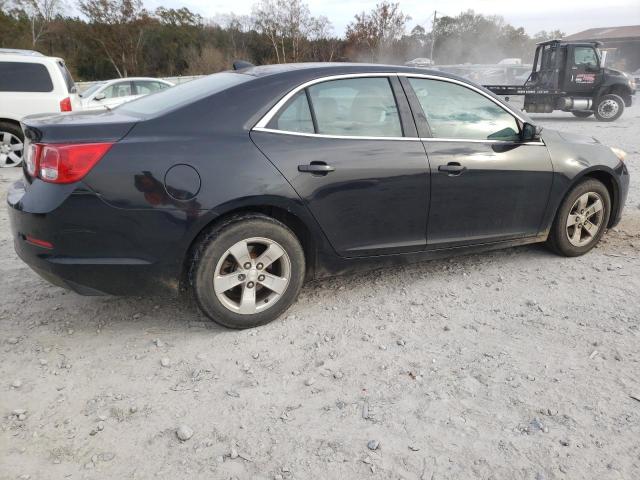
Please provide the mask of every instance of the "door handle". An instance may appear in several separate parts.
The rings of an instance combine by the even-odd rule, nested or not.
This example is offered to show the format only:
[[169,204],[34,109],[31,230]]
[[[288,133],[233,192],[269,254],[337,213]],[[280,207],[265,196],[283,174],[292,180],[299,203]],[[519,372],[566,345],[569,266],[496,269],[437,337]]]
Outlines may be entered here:
[[335,168],[323,162],[314,162],[304,165],[298,165],[298,171],[307,173],[318,174],[326,174],[335,171]]
[[468,169],[464,166],[463,166],[456,162],[450,162],[446,165],[441,165],[438,167],[438,171],[447,172],[451,176],[455,176],[459,175]]

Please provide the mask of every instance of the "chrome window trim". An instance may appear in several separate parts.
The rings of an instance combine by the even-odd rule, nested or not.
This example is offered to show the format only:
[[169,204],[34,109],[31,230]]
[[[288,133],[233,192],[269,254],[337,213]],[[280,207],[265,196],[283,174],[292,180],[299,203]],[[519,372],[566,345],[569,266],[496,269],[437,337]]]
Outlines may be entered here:
[[360,140],[379,140],[402,141],[420,141],[421,139],[417,137],[387,137],[365,136],[332,135],[328,134],[321,134],[280,130],[270,128],[254,127],[251,131],[255,131],[271,133],[287,135],[308,137],[317,138],[337,139]]
[[432,137],[386,137],[364,136],[356,136],[334,135],[299,132],[256,127],[251,130],[253,131],[269,133],[284,135],[314,138],[338,139],[349,140],[376,140],[399,141],[418,141],[434,143],[439,142],[477,143],[497,144],[514,145],[512,144],[523,145],[546,145],[542,142],[516,142],[507,140],[477,139],[434,138]]
[[[267,128],[267,125],[283,106],[296,94],[300,91],[310,86],[328,81],[353,78],[372,77],[387,77],[387,78],[396,74],[392,72],[386,73],[377,73],[365,73],[349,74],[333,75],[319,78],[308,81],[296,87],[289,92],[270,109],[258,122],[253,129],[260,128]],[[392,139],[397,137],[388,137]],[[317,136],[321,134],[313,134]]]
[[332,135],[279,130],[266,127],[272,119],[289,100],[299,92],[313,85],[329,81],[354,78],[379,77],[389,78],[393,76],[409,78],[419,78],[443,81],[460,85],[474,91],[488,99],[521,122],[528,122],[516,112],[479,88],[465,82],[441,76],[425,74],[404,72],[372,72],[370,73],[359,73],[332,75],[311,80],[299,85],[290,91],[275,104],[256,124],[251,130],[278,134],[333,139],[369,140],[415,141],[432,142],[468,142],[472,143],[509,144],[518,143],[522,145],[545,145],[542,140],[535,142],[516,142],[503,140],[424,137],[385,137],[363,136]]

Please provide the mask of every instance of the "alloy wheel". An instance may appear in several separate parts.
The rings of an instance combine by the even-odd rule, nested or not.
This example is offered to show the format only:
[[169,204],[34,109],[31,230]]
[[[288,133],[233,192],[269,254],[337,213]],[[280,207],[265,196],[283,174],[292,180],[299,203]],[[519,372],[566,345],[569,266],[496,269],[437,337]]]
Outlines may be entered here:
[[566,223],[566,233],[569,241],[573,246],[582,247],[590,243],[596,236],[602,227],[603,222],[604,206],[601,196],[595,192],[587,192],[577,198],[570,210]]
[[0,167],[15,167],[22,163],[24,146],[21,139],[9,132],[4,132],[0,131]]
[[236,313],[249,315],[263,311],[271,307],[280,299],[287,289],[291,276],[291,261],[285,250],[275,241],[261,237],[254,237],[237,242],[222,255],[216,266],[213,281],[214,290],[217,298],[226,308]]
[[601,117],[606,119],[613,118],[618,113],[619,107],[618,103],[612,99],[608,99],[601,102],[598,106],[598,112]]

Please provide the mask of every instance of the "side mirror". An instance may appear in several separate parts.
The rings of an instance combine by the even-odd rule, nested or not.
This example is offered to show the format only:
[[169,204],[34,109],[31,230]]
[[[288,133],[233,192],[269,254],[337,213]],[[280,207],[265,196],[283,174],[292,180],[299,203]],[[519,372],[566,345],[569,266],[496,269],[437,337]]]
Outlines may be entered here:
[[106,97],[105,93],[101,92],[97,94],[96,94],[93,99],[97,101],[100,101],[106,98]]
[[538,126],[525,122],[522,128],[521,137],[522,141],[533,141],[538,140],[542,131],[542,127]]

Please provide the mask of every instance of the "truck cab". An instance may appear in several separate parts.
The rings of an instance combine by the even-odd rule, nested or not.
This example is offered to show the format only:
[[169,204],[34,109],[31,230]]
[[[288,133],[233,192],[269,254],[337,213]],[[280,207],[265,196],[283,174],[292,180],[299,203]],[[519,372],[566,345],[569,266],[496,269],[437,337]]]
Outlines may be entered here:
[[604,62],[599,49],[600,42],[564,42],[557,39],[538,44],[534,59],[533,70],[525,85],[530,93],[525,96],[525,110],[535,113],[548,112],[555,110],[569,111],[580,117],[587,117],[594,113],[599,120],[610,121],[618,118],[626,106],[630,106],[632,102],[632,95],[635,89],[633,78],[622,72],[604,67]]

